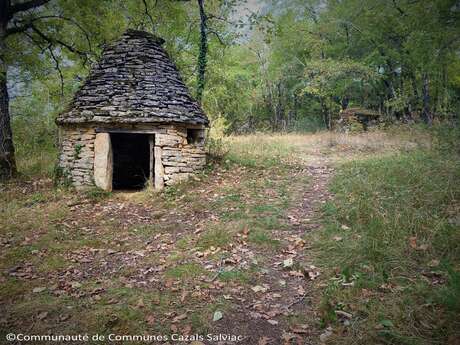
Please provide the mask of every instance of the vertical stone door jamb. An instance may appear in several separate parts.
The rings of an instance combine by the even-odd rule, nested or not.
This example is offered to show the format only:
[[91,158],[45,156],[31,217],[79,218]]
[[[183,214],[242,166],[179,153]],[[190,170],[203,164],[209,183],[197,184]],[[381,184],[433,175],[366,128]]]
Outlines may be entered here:
[[111,144],[110,133],[97,133],[94,144],[94,181],[96,186],[104,190],[108,191],[112,191],[113,167],[113,154]]
[[154,135],[149,135],[149,151],[150,155],[149,162],[149,186],[155,187],[154,184],[154,178],[155,174],[154,167],[155,162],[154,151],[155,135],[153,134]]
[[154,188],[160,190],[164,188],[164,167],[162,163],[162,148],[159,146],[154,146]]

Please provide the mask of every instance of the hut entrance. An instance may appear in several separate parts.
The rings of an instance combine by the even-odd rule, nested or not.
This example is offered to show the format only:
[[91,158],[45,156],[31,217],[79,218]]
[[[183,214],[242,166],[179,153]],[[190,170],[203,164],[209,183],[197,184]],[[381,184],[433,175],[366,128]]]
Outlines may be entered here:
[[153,166],[153,155],[152,151],[153,135],[125,133],[110,133],[111,143],[113,155],[113,174],[112,183],[113,189],[141,189],[145,187],[147,181],[153,177],[151,173],[151,166]]

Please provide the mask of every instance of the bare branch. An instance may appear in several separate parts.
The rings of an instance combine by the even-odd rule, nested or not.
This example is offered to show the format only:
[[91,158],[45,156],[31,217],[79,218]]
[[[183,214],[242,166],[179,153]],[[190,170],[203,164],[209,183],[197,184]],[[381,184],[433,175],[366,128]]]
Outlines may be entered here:
[[213,30],[208,28],[208,32],[215,35],[219,41],[221,45],[226,46],[225,42],[223,40],[217,32]]
[[27,32],[23,33],[39,48],[41,49],[41,53],[43,54],[47,48],[43,46],[42,46],[41,42],[38,42],[34,37],[34,36]]
[[193,27],[196,22],[197,21],[192,21],[189,26],[188,34],[187,35],[185,44],[188,44],[190,40],[191,35]]
[[47,48],[55,64],[55,67],[58,72],[60,79],[61,96],[64,96],[64,79],[62,71],[60,67],[59,59],[56,57],[51,44],[49,44]]
[[34,18],[33,21],[47,19],[59,19],[70,22],[74,25],[83,33],[88,44],[88,49],[91,53],[92,51],[91,41],[88,33],[82,25],[73,19],[71,18],[58,15],[49,15],[47,16],[43,16]]
[[50,54],[50,55],[54,62],[56,70],[57,70],[60,78],[61,97],[62,96],[64,96],[64,79],[59,60],[55,54],[53,50],[53,47],[51,43],[50,43],[45,47],[42,46],[40,42],[39,42],[30,34],[26,32],[25,35],[35,44],[41,49],[41,53],[44,53],[47,49]]
[[41,38],[46,42],[47,42],[53,45],[56,44],[60,45],[65,48],[69,51],[76,54],[81,55],[79,56],[83,58],[84,64],[86,64],[88,57],[86,52],[83,52],[68,44],[59,39],[50,37],[48,36],[37,28],[32,22],[30,27],[33,31],[34,32]]
[[207,15],[209,19],[214,19],[222,21],[232,25],[236,24],[232,22],[225,18],[221,16],[216,15],[212,13]]
[[83,33],[88,44],[88,50],[92,53],[92,47],[88,32],[76,21],[71,18],[66,17],[58,15],[49,15],[45,16],[41,16],[30,19],[29,22],[24,23],[20,26],[16,26],[6,30],[6,36],[18,33],[22,33],[29,29],[31,29],[34,22],[41,20],[54,19],[58,19],[70,22],[74,25]]
[[153,18],[149,12],[148,7],[146,0],[142,0],[144,6],[145,16],[146,14],[148,18],[149,18],[152,25],[153,32],[154,30],[155,32],[155,28],[156,26],[154,21]]

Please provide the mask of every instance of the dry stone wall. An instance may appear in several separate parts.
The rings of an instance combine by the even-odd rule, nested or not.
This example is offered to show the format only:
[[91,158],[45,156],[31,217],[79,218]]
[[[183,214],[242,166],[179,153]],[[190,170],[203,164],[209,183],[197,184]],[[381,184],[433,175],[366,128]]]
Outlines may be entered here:
[[[155,127],[149,126],[129,127],[130,130],[150,130],[155,136],[155,146],[154,153],[155,159],[154,172],[155,176],[154,183],[156,188],[161,188],[187,179],[190,175],[204,167],[206,163],[206,155],[203,141],[191,144],[187,142],[187,127],[178,125],[156,125]],[[94,185],[94,143],[96,136],[95,128],[87,127],[62,126],[60,130],[60,151],[59,164],[64,174],[77,189]],[[204,127],[199,130],[204,131]]]
[[105,48],[100,61],[92,66],[90,74],[84,84],[75,96],[70,110],[61,114],[57,119],[57,123],[86,123],[90,122],[111,123],[174,123],[202,124],[207,125],[209,121],[196,101],[192,99],[186,86],[183,82],[178,70],[162,46],[163,40],[145,32],[128,30],[119,40]]
[[190,145],[187,141],[187,129],[184,127],[171,127],[163,134],[157,134],[155,138],[155,145],[161,148],[161,160],[164,171],[164,181],[165,185],[170,185],[185,180],[193,173],[203,168],[206,163],[206,157],[204,145],[204,141]]
[[60,148],[61,146],[59,161],[59,165],[62,170],[64,177],[69,179],[72,184],[77,188],[93,184],[94,166],[94,142],[96,134],[95,130],[92,128],[74,128],[64,127],[60,129]]

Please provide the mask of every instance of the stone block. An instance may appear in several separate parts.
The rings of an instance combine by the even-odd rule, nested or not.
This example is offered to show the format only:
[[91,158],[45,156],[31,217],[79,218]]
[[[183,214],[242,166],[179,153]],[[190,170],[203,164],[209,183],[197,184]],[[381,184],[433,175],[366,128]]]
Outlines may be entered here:
[[109,133],[98,133],[95,140],[94,145],[95,154],[94,159],[94,179],[96,186],[104,190],[108,191],[112,191],[112,178],[113,172],[112,155],[112,151],[110,137]]

